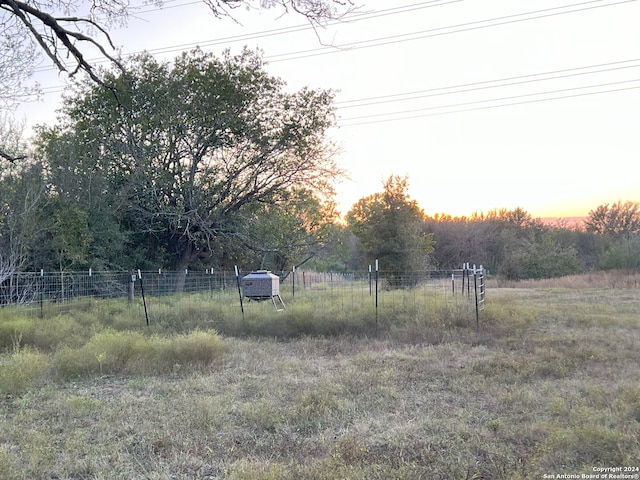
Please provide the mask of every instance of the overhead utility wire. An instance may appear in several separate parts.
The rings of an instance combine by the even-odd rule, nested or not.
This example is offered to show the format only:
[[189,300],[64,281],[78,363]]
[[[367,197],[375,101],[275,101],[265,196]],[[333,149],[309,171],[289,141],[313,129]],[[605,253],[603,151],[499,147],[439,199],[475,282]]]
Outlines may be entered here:
[[[195,46],[206,47],[229,43],[270,37],[314,29],[314,27],[307,24],[300,24],[295,26],[285,27],[240,35],[219,38],[201,42],[194,42],[186,44],[149,50],[150,53],[167,53],[186,48]],[[435,0],[420,4],[410,5],[414,8],[398,7],[381,10],[366,14],[360,14],[355,18],[343,21],[336,21],[328,23],[327,26],[343,24],[367,20],[384,16],[406,13],[413,11],[427,8],[431,8],[464,1],[465,0]],[[326,48],[333,48],[330,44]]]
[[[298,24],[291,26],[278,28],[225,37],[221,37],[209,40],[175,45],[147,50],[150,54],[168,53],[180,51],[198,46],[203,47],[207,47],[230,43],[263,38],[294,33],[302,31],[315,29],[310,24]],[[445,5],[465,1],[463,0],[432,0],[430,1],[374,11],[367,13],[353,14],[347,17],[347,20],[330,22],[326,25],[328,26],[361,21],[379,17],[405,13],[417,10]],[[55,69],[51,65],[33,70],[37,72]],[[104,63],[105,59],[97,59],[89,60],[94,63]],[[142,52],[132,52],[125,55],[126,58]]]
[[[495,79],[469,83],[438,87],[429,89],[391,94],[334,102],[335,106],[342,110],[366,106],[397,102],[461,93],[486,89],[497,88],[522,84],[593,74],[640,67],[640,64],[616,66],[627,63],[640,62],[640,58],[570,68]],[[598,70],[592,70],[601,67],[611,67]],[[576,72],[580,70],[586,70],[593,69],[585,72]],[[534,77],[546,77],[544,78],[532,78]]]
[[[640,67],[640,64],[620,66],[582,72],[575,71],[635,62],[640,62],[640,58],[621,61],[566,69],[504,78],[429,89],[410,92],[401,93],[336,102],[333,103],[341,110],[366,106],[405,101],[431,97],[449,95],[474,91],[518,85],[536,82],[593,74]],[[542,78],[533,78],[547,75],[553,75]],[[553,74],[567,73],[560,75]]]
[[[411,100],[462,93],[486,89],[497,88],[557,79],[593,74],[640,67],[640,64],[615,66],[628,63],[640,62],[640,58],[570,68],[495,79],[469,83],[438,87],[429,89],[391,94],[334,102],[335,106],[342,110],[367,106],[406,101]],[[580,70],[594,69],[601,67],[611,67],[583,72],[576,72]],[[532,78],[534,77],[546,77],[544,78]]]
[[[281,54],[271,55],[264,58],[272,63],[330,54],[338,52],[349,51],[381,46],[458,33],[499,26],[578,12],[614,6],[634,2],[638,0],[622,0],[602,5],[594,5],[561,12],[538,14],[544,12],[580,6],[603,1],[604,0],[592,0],[584,2],[517,14],[448,26],[435,28],[422,31],[395,35],[330,47],[324,47]],[[532,17],[518,18],[528,15],[537,15]],[[488,22],[496,22],[484,25],[477,25]]]
[[640,88],[640,85],[599,91],[564,95],[556,97],[526,100],[508,103],[493,105],[486,105],[477,107],[414,115],[393,118],[372,120],[354,123],[340,123],[343,122],[349,122],[354,120],[369,119],[376,117],[399,115],[449,108],[461,107],[465,106],[516,99],[535,96],[547,95],[593,88],[605,87],[636,82],[640,82],[640,78],[636,79],[605,83],[581,87],[576,87],[529,94],[524,94],[498,98],[451,104],[397,112],[393,112],[341,119],[338,120],[338,127],[344,127],[387,122],[413,119],[418,118],[451,114],[495,108],[550,101],[571,98],[630,90]]
[[[394,12],[398,10],[403,10],[396,13],[402,13],[429,7],[440,3],[444,4],[460,2],[465,0],[431,0],[413,4],[403,5],[391,8],[372,11],[354,11],[345,15],[339,19],[326,22],[326,26],[347,23],[352,20],[357,20],[361,17],[373,18],[384,15],[380,12]],[[136,12],[139,14],[151,13],[166,10],[170,8],[177,8],[204,3],[200,0],[168,5],[173,1],[171,0],[163,3],[162,7],[151,8]],[[307,23],[290,27],[306,26],[309,29],[314,28]]]
[[[573,10],[528,18],[509,21],[496,24],[485,25],[478,27],[439,33],[418,37],[371,45],[355,46],[349,50],[379,46],[431,37],[435,36],[459,33],[480,28],[486,28],[503,25],[507,23],[512,23],[552,16],[559,15],[597,8],[603,8],[620,4],[635,2],[636,0],[623,0],[618,2],[601,5],[593,6],[586,8]],[[439,30],[459,27],[461,25],[477,24],[515,16],[529,15],[541,11],[534,11],[513,15],[500,17],[446,27],[441,27],[423,32],[431,32],[435,30]],[[292,60],[309,56],[321,55],[346,51],[342,49],[332,48],[327,51],[313,55],[306,55],[278,60],[271,60],[271,63],[282,61]],[[602,0],[590,0],[590,1],[558,7],[545,10],[551,10],[570,7],[604,1]],[[51,87],[44,93],[57,93],[63,91],[65,87]],[[382,39],[375,39],[352,44],[355,45],[376,41]],[[149,51],[152,53],[165,52],[169,50],[159,49]],[[178,48],[196,44],[186,44],[173,48]],[[222,43],[224,39],[214,40],[214,42]],[[422,32],[414,32],[416,33],[404,35],[414,35]],[[267,60],[274,57],[270,56],[264,58]],[[284,55],[292,55],[290,54],[281,54]],[[48,66],[46,69],[52,68]]]
[[388,119],[375,120],[341,125],[337,125],[338,128],[347,127],[396,121],[408,120],[412,119],[446,115],[482,110],[513,106],[559,100],[610,93],[639,89],[640,85],[636,86],[628,87],[592,92],[583,93],[550,98],[536,99],[505,104],[493,105],[471,108],[441,112]]

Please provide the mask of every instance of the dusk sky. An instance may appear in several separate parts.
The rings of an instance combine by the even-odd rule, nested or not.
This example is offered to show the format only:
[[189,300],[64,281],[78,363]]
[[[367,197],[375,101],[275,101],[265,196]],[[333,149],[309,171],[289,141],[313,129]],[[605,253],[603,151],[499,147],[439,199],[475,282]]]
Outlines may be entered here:
[[[301,17],[278,10],[259,11],[233,10],[236,20],[214,18],[203,2],[165,1],[165,8],[143,7],[124,29],[112,29],[112,39],[125,55],[146,50],[167,61],[196,45],[219,54],[226,48],[238,53],[243,46],[262,49],[270,72],[286,81],[292,91],[305,86],[335,90],[338,121],[329,136],[342,148],[338,161],[350,177],[337,185],[339,208],[345,213],[359,198],[382,190],[382,183],[390,174],[409,176],[409,195],[429,214],[465,215],[500,208],[523,208],[536,217],[563,217],[584,216],[598,205],[623,200],[640,201],[640,134],[636,131],[640,106],[640,1],[517,0],[394,2],[379,0],[364,0],[359,11],[342,22],[313,31]],[[53,124],[65,78],[43,61],[36,75],[46,94],[42,101],[21,106],[17,115],[31,125],[42,123]]]

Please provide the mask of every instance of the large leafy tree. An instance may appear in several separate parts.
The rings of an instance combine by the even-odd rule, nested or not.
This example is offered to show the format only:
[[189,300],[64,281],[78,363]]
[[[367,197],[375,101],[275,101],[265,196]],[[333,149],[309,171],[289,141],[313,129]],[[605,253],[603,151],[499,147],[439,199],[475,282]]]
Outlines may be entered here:
[[38,90],[36,85],[25,85],[25,81],[33,72],[37,55],[37,50],[28,37],[29,33],[14,22],[8,21],[2,13],[2,3],[0,3],[0,46],[0,111],[11,112],[18,102],[32,97]]
[[[378,258],[383,269],[400,275],[425,269],[430,263],[430,255],[434,249],[433,235],[425,233],[423,228],[425,217],[424,213],[415,200],[410,199],[407,192],[408,186],[408,178],[391,175],[384,183],[384,191],[360,199],[345,216],[348,224],[364,249],[366,257],[370,262]],[[399,275],[396,280],[402,280]]]
[[[311,196],[319,200],[332,194],[332,182],[340,173],[332,158],[333,148],[324,135],[334,121],[331,92],[306,89],[288,94],[283,81],[269,75],[259,54],[246,50],[238,55],[225,54],[221,59],[196,49],[169,62],[160,63],[148,55],[137,56],[126,65],[126,75],[117,70],[104,77],[119,90],[118,99],[91,81],[81,84],[67,99],[63,112],[63,124],[55,131],[46,131],[47,145],[44,149],[58,158],[50,158],[52,164],[67,164],[66,171],[76,171],[84,179],[74,184],[97,182],[105,192],[105,196],[118,204],[111,208],[125,212],[128,228],[139,237],[162,247],[171,257],[171,267],[181,271],[203,258],[240,246],[265,250],[264,238],[257,238],[246,222],[267,206],[276,211],[286,205],[289,213],[294,202]],[[50,147],[64,145],[63,138],[74,139],[61,150]],[[302,197],[292,194],[296,189],[307,193]],[[68,183],[69,174],[59,180]]]

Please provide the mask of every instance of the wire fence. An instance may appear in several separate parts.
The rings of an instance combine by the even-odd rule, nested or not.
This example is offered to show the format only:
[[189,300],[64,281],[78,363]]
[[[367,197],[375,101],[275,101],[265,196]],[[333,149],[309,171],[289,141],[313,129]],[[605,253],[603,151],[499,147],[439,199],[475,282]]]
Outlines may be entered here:
[[[15,272],[0,283],[0,307],[17,306],[20,310],[42,317],[57,314],[70,306],[85,302],[98,302],[102,299],[112,299],[130,304],[143,305],[147,323],[155,302],[162,298],[164,303],[179,299],[182,306],[191,302],[217,302],[237,306],[239,311],[254,308],[255,302],[243,295],[243,277],[252,272],[206,271],[157,271],[110,272]],[[346,273],[292,270],[272,273],[278,276],[278,295],[280,302],[259,302],[262,309],[275,307],[279,311],[302,301],[320,309],[328,306],[346,311],[365,305],[390,312],[412,309],[417,312],[428,308],[428,301],[441,298],[465,302],[477,321],[485,303],[485,270],[464,264],[462,269],[434,270],[410,273],[372,270]]]

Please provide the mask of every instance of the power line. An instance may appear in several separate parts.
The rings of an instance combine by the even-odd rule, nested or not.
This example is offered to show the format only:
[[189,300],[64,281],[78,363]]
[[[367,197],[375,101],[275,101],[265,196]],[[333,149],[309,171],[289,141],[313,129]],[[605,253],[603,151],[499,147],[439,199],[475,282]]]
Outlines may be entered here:
[[[354,20],[359,20],[360,17],[373,18],[384,15],[384,12],[401,13],[417,10],[424,8],[428,8],[434,4],[444,4],[461,2],[465,0],[430,0],[426,1],[384,9],[373,11],[365,11],[359,12],[356,10],[345,15],[340,19],[326,22],[327,26],[340,24]],[[157,7],[139,11],[139,14],[151,13],[166,10],[170,8],[179,8],[204,3],[200,0],[192,1],[168,5],[179,0],[169,0],[163,3],[162,7]],[[296,27],[305,26],[309,29],[313,28],[308,22],[291,27]]]
[[[387,45],[433,37],[458,33],[508,24],[589,10],[597,8],[604,8],[638,1],[636,0],[619,0],[615,2],[602,5],[589,5],[595,3],[599,3],[606,0],[589,0],[583,2],[499,17],[442,27],[421,31],[377,38],[349,44],[330,46],[307,50],[266,56],[265,60],[271,63],[275,63],[297,59]],[[294,26],[257,32],[171,46],[148,50],[150,54],[169,53],[199,46],[206,47],[291,33],[314,28],[308,25],[301,24]],[[434,0],[428,2],[378,11],[371,14],[363,14],[356,21],[399,13],[406,13],[402,8],[410,7],[414,9],[435,7],[459,2],[464,0]],[[550,13],[527,18],[513,18],[531,15],[584,5],[590,6],[562,12]],[[501,21],[499,20],[512,19],[507,21],[485,25],[477,25],[482,23]],[[51,65],[34,71],[52,70]],[[104,59],[89,60],[94,63],[104,63]],[[124,56],[128,57],[142,52],[133,52]],[[443,32],[441,30],[457,29]]]
[[[634,2],[638,0],[622,0],[602,5],[596,5],[555,13],[546,13],[526,18],[514,18],[545,12],[595,3],[604,0],[590,0],[584,2],[506,16],[442,27],[416,32],[395,35],[348,44],[306,50],[269,56],[264,58],[272,63],[330,54],[345,51],[350,51],[387,45],[458,33],[533,20],[600,8],[604,8]],[[477,25],[488,22],[497,22],[486,25]],[[441,31],[455,29],[451,31]]]
[[[315,27],[307,23],[284,27],[241,34],[201,41],[175,45],[147,50],[150,54],[172,53],[170,52],[181,51],[198,46],[203,47],[207,47],[256,39],[265,38],[299,32],[309,30],[313,30]],[[417,10],[445,5],[465,1],[463,0],[430,0],[430,1],[379,10],[372,12],[348,15],[344,21],[337,20],[332,22],[328,22],[327,26],[337,25],[371,19],[386,16],[405,13]],[[47,66],[33,70],[37,72],[53,70],[54,66]],[[103,63],[107,61],[103,58],[97,58],[88,60],[93,63]],[[172,6],[171,8],[196,4],[202,2],[191,2]],[[127,58],[143,52],[139,51],[129,53],[124,56]],[[152,9],[142,13],[144,13],[163,9]]]
[[614,82],[542,92],[475,101],[452,104],[405,111],[384,113],[358,117],[354,117],[343,119],[339,119],[338,127],[345,127],[379,123],[406,120],[427,117],[453,114],[481,110],[550,101],[616,92],[631,90],[640,88],[640,85],[604,90],[600,91],[561,95],[556,97],[521,100],[515,102],[493,105],[486,105],[469,108],[439,112],[426,113],[393,118],[370,120],[353,123],[339,123],[363,119],[369,119],[377,117],[396,115],[403,115],[409,113],[425,112],[425,111],[449,108],[462,107],[486,103],[517,99],[534,96],[555,94],[560,93],[580,90],[590,88],[597,88],[630,83],[635,82],[640,82],[640,78],[636,79]]
[[[578,67],[560,70],[485,81],[437,88],[412,92],[372,97],[365,99],[348,100],[335,104],[342,109],[370,105],[403,101],[434,96],[468,92],[469,91],[487,89],[560,78],[636,67],[639,65],[613,66],[638,61],[638,59],[613,62],[583,67]],[[592,5],[604,0],[591,0],[578,3],[506,16],[497,17],[490,19],[428,30],[424,32],[434,32],[434,30],[450,29],[498,20],[511,19],[510,21],[442,33],[437,33],[431,36],[453,33],[457,33],[478,28],[483,28],[551,16],[559,15],[597,8],[602,8],[627,3],[635,2],[637,0],[624,0],[602,5]],[[443,5],[442,1],[430,1],[373,12],[377,16],[392,14],[388,12],[405,13],[401,9],[415,9]],[[64,88],[56,87],[44,88],[45,94],[61,92]],[[606,67],[611,67],[599,71],[572,73],[582,69]],[[552,13],[548,12],[577,6],[584,7],[572,10]],[[547,12],[546,14],[533,17],[513,19],[524,15],[538,14],[542,12]],[[270,32],[285,31],[286,28],[259,32],[254,35],[266,34]],[[546,78],[532,78],[536,77],[556,74],[564,74]],[[226,39],[241,38],[245,39],[246,35],[234,37],[226,37]],[[357,48],[365,48],[379,45],[366,45]],[[497,85],[491,85],[499,82],[513,82]],[[329,53],[334,53],[340,51],[332,48]],[[360,103],[357,105],[344,105],[348,103]],[[373,40],[358,43],[367,44]],[[218,42],[223,42],[225,39],[219,39]],[[303,27],[299,25],[291,28]],[[415,35],[415,33],[402,35]],[[305,25],[307,29],[312,27]]]
[[[463,93],[474,91],[518,85],[530,83],[607,72],[640,67],[640,64],[631,65],[613,66],[634,62],[640,62],[640,58],[620,61],[558,70],[483,81],[449,86],[439,87],[423,90],[370,97],[361,99],[347,100],[333,103],[341,110],[366,106],[420,99],[425,98]],[[593,69],[601,67],[610,67],[583,72],[577,72],[578,70]],[[545,78],[531,78],[545,76]]]

